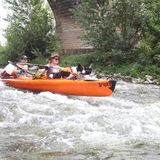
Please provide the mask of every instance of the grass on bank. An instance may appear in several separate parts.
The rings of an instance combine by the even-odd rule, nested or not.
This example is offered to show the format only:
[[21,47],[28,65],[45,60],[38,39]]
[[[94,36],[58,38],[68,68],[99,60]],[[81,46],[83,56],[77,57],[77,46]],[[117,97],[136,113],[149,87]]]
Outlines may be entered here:
[[111,74],[111,75],[120,73],[123,76],[131,76],[137,78],[144,78],[146,74],[147,75],[153,76],[154,78],[159,80],[160,82],[160,68],[155,65],[144,65],[136,63],[136,62],[129,64],[114,65],[110,63],[106,62],[103,61],[105,60],[100,61],[102,60],[95,55],[97,54],[81,54],[79,55],[74,55],[62,56],[61,65],[64,66],[74,66],[78,63],[88,66],[92,64],[92,68],[98,73]]

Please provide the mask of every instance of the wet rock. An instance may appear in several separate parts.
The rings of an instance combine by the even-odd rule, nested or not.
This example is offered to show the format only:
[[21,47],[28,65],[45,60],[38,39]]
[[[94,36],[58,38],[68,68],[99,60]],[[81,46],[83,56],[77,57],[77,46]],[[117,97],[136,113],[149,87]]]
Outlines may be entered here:
[[132,78],[132,83],[138,83],[136,84],[143,83],[144,83],[144,80],[140,78]]
[[146,75],[145,77],[145,81],[146,81],[152,84],[153,82],[153,77],[149,75]]
[[155,79],[154,81],[153,79],[153,84],[155,84],[160,85],[160,81],[159,81]]
[[102,73],[98,74],[95,72],[96,77],[99,79],[99,78],[102,79],[113,79],[119,81],[117,80],[122,80],[124,81],[133,83],[138,84],[153,84],[160,85],[160,81],[156,79],[153,78],[155,77],[148,75],[146,75],[143,79],[141,78],[135,78],[131,76],[122,76],[120,73],[116,74],[118,73],[111,75],[106,75]]
[[144,81],[143,84],[150,84],[150,82],[148,81]]
[[124,76],[124,79],[128,82],[132,82],[132,77],[130,76]]

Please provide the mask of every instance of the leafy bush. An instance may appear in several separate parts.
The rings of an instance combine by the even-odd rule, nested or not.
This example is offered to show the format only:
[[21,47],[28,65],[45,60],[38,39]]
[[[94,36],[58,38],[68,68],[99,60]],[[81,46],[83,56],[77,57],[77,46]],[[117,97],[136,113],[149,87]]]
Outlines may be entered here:
[[6,0],[7,3],[12,11],[12,15],[9,15],[9,25],[6,31],[7,46],[6,49],[8,59],[16,60],[16,58],[23,54],[25,54],[31,59],[33,59],[37,57],[36,53],[35,55],[35,50],[37,50],[42,53],[44,57],[47,56],[48,51],[51,51],[57,48],[57,39],[55,35],[54,24],[55,26],[54,21],[50,11],[49,12],[49,8],[46,8],[44,4],[43,0],[28,0],[24,1],[20,0]]
[[66,56],[62,57],[61,65],[64,66],[74,66],[78,63],[80,63],[83,65],[88,65],[92,64],[92,68],[96,70],[97,73],[114,74],[119,74],[119,73],[124,76],[130,76],[138,78],[139,77],[144,78],[146,74],[147,75],[150,75],[158,79],[160,79],[160,70],[157,66],[153,65],[143,65],[139,63],[135,62],[135,63],[128,64],[112,65],[108,64],[108,65],[101,62],[100,59],[98,61],[96,60],[98,53],[89,53],[91,54],[76,55]]
[[108,52],[112,52],[112,50],[119,50],[123,53],[126,53],[132,49],[137,43],[141,35],[143,29],[145,25],[148,14],[145,14],[146,10],[146,5],[145,5],[143,0],[128,1],[126,0],[116,0],[112,1],[108,0],[99,0],[101,1],[93,0],[82,0],[82,4],[80,6],[76,11],[77,20],[80,25],[85,29],[85,34],[83,38],[97,49],[103,52],[103,53]]

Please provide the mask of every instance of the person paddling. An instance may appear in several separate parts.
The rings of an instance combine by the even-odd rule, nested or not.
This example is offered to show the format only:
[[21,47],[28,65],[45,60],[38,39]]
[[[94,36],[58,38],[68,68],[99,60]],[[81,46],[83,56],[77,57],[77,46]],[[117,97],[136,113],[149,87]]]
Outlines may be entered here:
[[27,63],[28,61],[28,57],[25,55],[24,55],[19,58],[19,62],[17,63],[11,63],[9,60],[9,63],[3,70],[1,74],[1,76],[6,77],[11,77],[15,78],[19,76],[21,74],[27,73],[26,72],[28,69],[28,65],[19,64],[22,63]]
[[59,66],[60,58],[59,54],[57,52],[53,52],[51,55],[50,60],[49,58],[49,63],[45,65],[48,67],[46,74],[47,72],[47,78],[60,78],[73,79],[77,79],[78,75],[78,71],[73,70],[73,68],[69,67],[61,67]]
[[70,68],[72,67],[61,67],[59,66],[60,58],[59,54],[57,52],[53,52],[51,55],[50,60],[49,58],[49,63],[45,65],[48,67],[47,72],[47,77],[50,78],[60,78],[73,79],[74,76],[74,79],[77,75],[77,73],[74,73],[72,69]]
[[50,60],[49,58],[49,63],[45,65],[48,67],[47,73],[47,77],[50,78],[59,78],[62,76],[60,74],[62,67],[59,66],[60,58],[59,54],[57,52],[53,52],[51,55]]
[[[16,63],[15,63],[9,61],[9,63],[3,70],[1,74],[2,77],[12,77],[14,78],[23,76],[24,78],[24,76],[27,77],[31,77],[32,75],[28,70],[29,68],[27,64],[28,62],[28,57],[26,55],[22,55],[19,59],[20,60]],[[34,70],[38,69],[37,66],[32,66],[34,67],[30,68],[30,70]]]
[[49,62],[45,65],[44,66],[45,69],[39,69],[33,77],[33,79],[41,79],[48,78],[52,79],[57,78],[61,78],[61,71],[62,67],[59,66],[60,58],[59,54],[57,52],[53,52],[52,54],[51,52],[51,55],[49,59]]
[[19,60],[20,61],[16,64],[17,70],[17,74],[16,72],[17,76],[21,76],[32,77],[33,74],[30,72],[29,73],[29,69],[31,71],[37,70],[40,68],[38,66],[34,66],[30,67],[27,65],[29,65],[28,61],[28,57],[26,55],[22,55]]
[[[28,71],[28,65],[26,64],[24,64],[28,62],[28,57],[26,55],[22,55],[19,60],[19,62],[17,64],[18,67],[15,66],[17,70],[16,70],[16,73],[17,75],[26,75],[26,72]],[[18,67],[20,67],[18,68]],[[21,69],[20,68],[21,68]]]
[[38,71],[33,78],[34,79],[42,79],[47,78],[52,79],[57,78],[74,79],[84,79],[84,75],[83,77],[82,73],[84,69],[84,67],[79,64],[77,66],[73,67],[63,67],[59,66],[60,58],[59,54],[57,52],[53,52],[52,54],[51,52],[51,57],[49,59],[49,63],[45,65],[44,66],[45,69],[42,69],[38,70]]

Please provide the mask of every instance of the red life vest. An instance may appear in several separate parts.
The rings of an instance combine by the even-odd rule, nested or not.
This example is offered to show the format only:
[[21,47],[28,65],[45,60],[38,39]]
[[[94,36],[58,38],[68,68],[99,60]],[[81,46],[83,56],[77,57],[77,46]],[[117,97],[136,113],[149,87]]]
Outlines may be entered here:
[[4,77],[13,76],[14,78],[17,77],[16,73],[14,71],[12,74],[8,74],[5,70],[1,73],[1,77],[2,76]]

